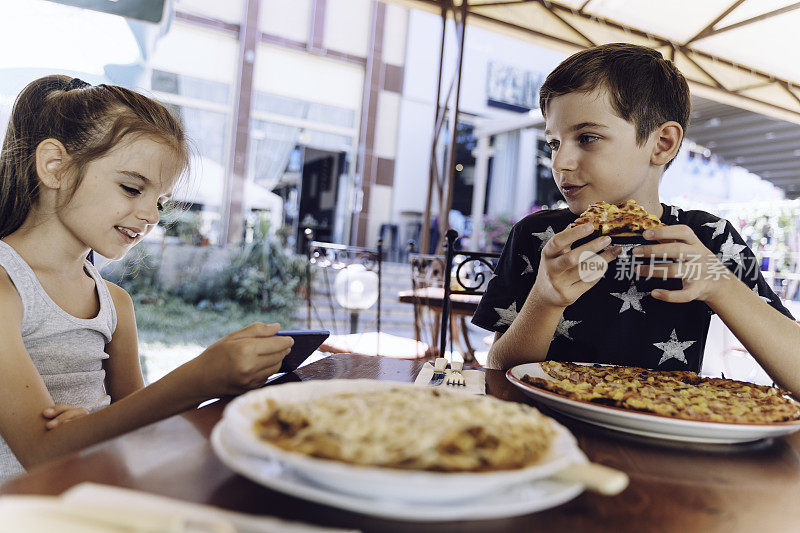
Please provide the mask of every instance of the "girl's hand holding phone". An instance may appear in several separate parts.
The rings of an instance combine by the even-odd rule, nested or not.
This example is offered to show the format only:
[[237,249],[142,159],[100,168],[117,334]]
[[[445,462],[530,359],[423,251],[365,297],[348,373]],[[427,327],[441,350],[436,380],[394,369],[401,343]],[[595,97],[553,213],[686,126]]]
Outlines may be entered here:
[[277,323],[271,324],[255,323],[230,334],[211,345],[201,354],[186,365],[196,376],[195,384],[205,398],[210,398],[241,393],[264,384],[268,377],[280,369],[283,358],[289,353],[294,341],[291,337],[275,336],[281,327]]

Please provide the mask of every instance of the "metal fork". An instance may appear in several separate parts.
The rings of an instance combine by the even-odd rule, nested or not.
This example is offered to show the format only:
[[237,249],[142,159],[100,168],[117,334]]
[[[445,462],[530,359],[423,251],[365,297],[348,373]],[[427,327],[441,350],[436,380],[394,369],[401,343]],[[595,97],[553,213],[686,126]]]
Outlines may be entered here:
[[445,378],[445,370],[447,363],[446,359],[442,357],[435,359],[434,366],[434,370],[431,378],[427,385],[432,386],[436,386],[441,385]]
[[457,361],[451,362],[451,367],[452,371],[448,376],[446,381],[446,385],[455,386],[466,386],[464,375],[462,374],[463,362]]

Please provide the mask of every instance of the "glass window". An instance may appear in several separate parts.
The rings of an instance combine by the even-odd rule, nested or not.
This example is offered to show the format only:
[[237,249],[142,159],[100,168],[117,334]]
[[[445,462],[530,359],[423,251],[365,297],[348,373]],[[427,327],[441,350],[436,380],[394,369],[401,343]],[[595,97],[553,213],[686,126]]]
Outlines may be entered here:
[[186,133],[200,155],[224,166],[227,159],[225,149],[227,145],[225,141],[227,128],[230,118],[228,114],[185,106],[180,106],[180,112],[181,118],[186,129]]
[[284,178],[300,134],[300,128],[257,120],[252,120],[251,125],[251,133],[249,157],[250,161],[250,174],[255,182],[270,188],[274,187]]
[[306,129],[300,135],[299,139],[306,146],[337,152],[350,150],[352,147],[352,137],[332,133]]
[[214,81],[204,80],[197,78],[159,70],[152,70],[151,90],[164,92],[209,101],[220,103],[229,103],[231,95],[231,88],[230,84],[223,83]]
[[355,110],[301,100],[289,97],[256,91],[254,97],[254,110],[310,120],[311,121],[350,128],[355,126]]
[[188,137],[197,153],[201,157],[209,159],[221,165],[225,165],[226,159],[226,133],[229,116],[223,113],[184,106],[178,106],[166,104],[172,111],[181,117]]

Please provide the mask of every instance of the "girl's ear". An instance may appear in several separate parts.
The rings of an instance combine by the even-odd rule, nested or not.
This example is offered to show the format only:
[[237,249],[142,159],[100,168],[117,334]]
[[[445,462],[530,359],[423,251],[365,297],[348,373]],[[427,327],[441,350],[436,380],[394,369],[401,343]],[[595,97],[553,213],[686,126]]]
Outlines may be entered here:
[[669,121],[658,127],[653,133],[656,141],[651,155],[651,164],[658,166],[664,166],[674,158],[679,148],[684,133],[682,127],[676,121]]
[[58,189],[62,187],[64,178],[64,171],[68,157],[67,151],[61,142],[55,139],[49,138],[43,141],[37,146],[36,153],[36,168],[37,174],[42,184],[48,188],[53,189]]

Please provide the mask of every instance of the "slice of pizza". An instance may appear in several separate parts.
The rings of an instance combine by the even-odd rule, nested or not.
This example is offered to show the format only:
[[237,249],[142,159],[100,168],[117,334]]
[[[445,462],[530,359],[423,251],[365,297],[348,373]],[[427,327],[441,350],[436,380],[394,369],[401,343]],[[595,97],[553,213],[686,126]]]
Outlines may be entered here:
[[592,223],[595,229],[595,233],[601,235],[628,236],[641,235],[645,230],[664,225],[657,217],[646,212],[644,208],[632,199],[618,204],[610,204],[606,202],[599,202],[591,204],[570,226],[571,227],[586,223]]

